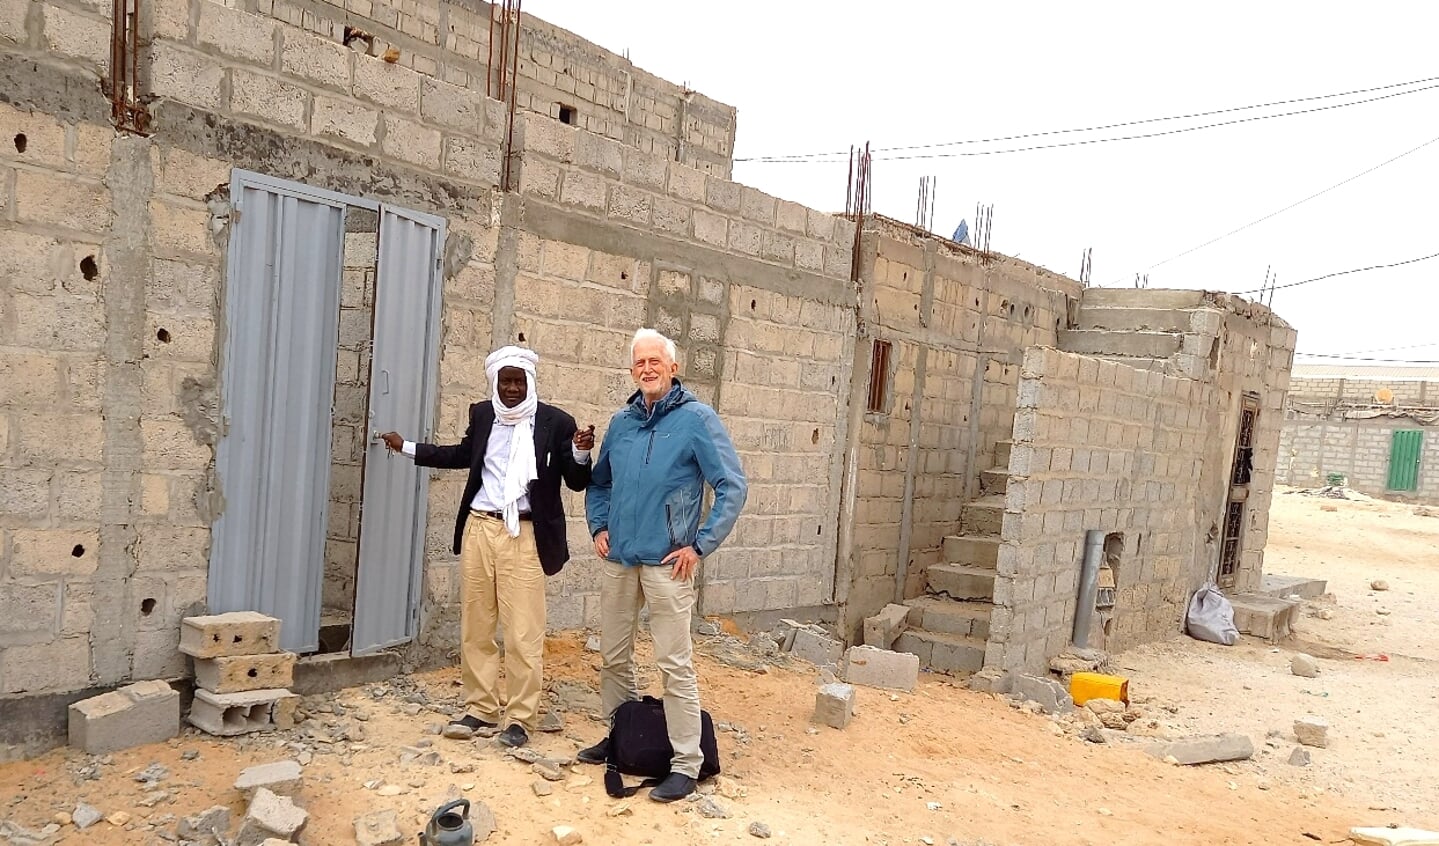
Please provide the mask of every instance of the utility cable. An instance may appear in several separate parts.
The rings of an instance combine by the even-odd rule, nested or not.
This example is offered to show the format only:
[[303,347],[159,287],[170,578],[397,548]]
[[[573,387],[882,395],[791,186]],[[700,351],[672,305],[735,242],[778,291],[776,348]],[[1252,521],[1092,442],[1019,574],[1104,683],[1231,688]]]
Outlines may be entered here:
[[1387,264],[1374,265],[1335,272],[1295,282],[1271,286],[1259,289],[1234,293],[1242,296],[1265,293],[1276,290],[1295,287],[1332,278],[1358,273],[1403,266],[1439,258],[1439,252],[1428,255]]

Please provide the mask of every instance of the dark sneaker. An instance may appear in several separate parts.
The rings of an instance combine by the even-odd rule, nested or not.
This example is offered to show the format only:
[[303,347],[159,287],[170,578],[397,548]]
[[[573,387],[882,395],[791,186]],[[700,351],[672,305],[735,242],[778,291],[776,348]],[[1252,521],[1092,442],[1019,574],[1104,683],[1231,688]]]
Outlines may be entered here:
[[513,748],[517,748],[525,746],[528,742],[529,738],[527,731],[518,724],[512,724],[497,736],[497,741],[502,745]]
[[610,746],[609,738],[605,737],[593,746],[582,749],[575,755],[578,761],[589,764],[603,764],[607,762]]
[[480,729],[491,729],[496,728],[497,724],[484,721],[471,715],[467,715],[461,719],[450,722],[442,731],[443,736],[450,739],[468,740]]
[[666,803],[681,799],[695,792],[697,780],[679,773],[671,773],[662,783],[652,789],[649,794],[649,798],[656,801]]

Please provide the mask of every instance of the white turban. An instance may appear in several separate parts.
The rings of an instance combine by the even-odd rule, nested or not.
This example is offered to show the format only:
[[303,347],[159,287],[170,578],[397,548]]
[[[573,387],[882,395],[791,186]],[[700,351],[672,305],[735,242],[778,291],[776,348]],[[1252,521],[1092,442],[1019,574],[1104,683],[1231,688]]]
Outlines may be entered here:
[[[537,478],[537,465],[534,440],[534,422],[538,401],[535,384],[535,372],[538,356],[534,351],[514,346],[506,346],[491,353],[485,361],[486,372],[492,388],[492,401],[498,423],[514,426],[501,498],[503,505],[502,511],[507,529],[512,537],[519,536],[519,519],[518,500],[526,494],[529,483]],[[525,399],[513,408],[506,407],[501,400],[498,389],[498,373],[504,367],[516,367],[526,373],[527,390]]]

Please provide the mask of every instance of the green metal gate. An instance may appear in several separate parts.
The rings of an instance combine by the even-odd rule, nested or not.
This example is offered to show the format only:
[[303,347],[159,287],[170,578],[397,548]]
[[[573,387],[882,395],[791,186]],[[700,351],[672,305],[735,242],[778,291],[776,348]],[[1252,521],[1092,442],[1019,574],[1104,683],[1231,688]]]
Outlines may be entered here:
[[1392,491],[1416,491],[1418,487],[1418,477],[1423,441],[1423,430],[1395,430],[1393,434],[1387,488]]

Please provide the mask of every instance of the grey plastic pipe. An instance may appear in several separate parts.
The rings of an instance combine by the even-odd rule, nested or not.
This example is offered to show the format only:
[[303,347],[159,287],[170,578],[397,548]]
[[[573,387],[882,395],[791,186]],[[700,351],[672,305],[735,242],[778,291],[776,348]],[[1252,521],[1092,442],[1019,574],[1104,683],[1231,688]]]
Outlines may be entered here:
[[1097,599],[1098,582],[1098,574],[1104,553],[1105,532],[1098,530],[1088,530],[1085,537],[1085,548],[1080,575],[1077,602],[1072,639],[1074,645],[1081,648],[1087,648],[1090,629]]

